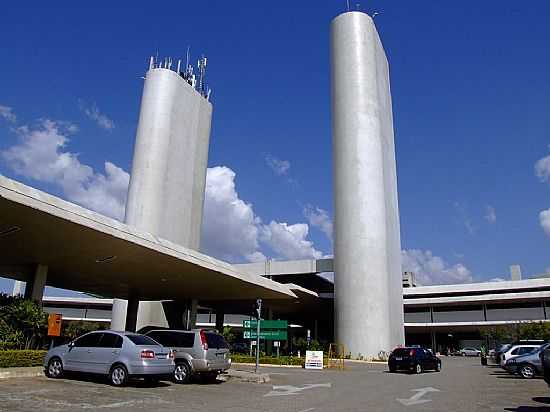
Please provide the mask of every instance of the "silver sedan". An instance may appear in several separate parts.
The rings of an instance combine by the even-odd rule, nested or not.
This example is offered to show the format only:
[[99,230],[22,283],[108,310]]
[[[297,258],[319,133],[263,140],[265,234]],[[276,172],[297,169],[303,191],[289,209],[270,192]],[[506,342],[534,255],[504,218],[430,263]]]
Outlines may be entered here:
[[49,349],[44,361],[45,373],[49,378],[59,378],[67,371],[90,373],[108,376],[110,383],[115,386],[124,386],[132,377],[142,377],[150,381],[156,381],[160,379],[169,379],[173,373],[175,365],[173,352],[147,336],[134,333],[105,330],[88,333],[68,344]]

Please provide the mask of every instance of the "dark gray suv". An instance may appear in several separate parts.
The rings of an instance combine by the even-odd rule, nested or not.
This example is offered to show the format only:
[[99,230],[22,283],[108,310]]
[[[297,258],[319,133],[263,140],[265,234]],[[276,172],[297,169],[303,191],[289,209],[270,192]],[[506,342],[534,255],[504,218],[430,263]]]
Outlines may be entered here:
[[173,375],[174,382],[179,383],[187,383],[193,375],[199,375],[204,379],[211,381],[215,381],[219,373],[223,372],[230,368],[231,364],[229,346],[223,336],[214,331],[209,330],[199,329],[189,331],[181,330],[158,330],[147,331],[145,335],[150,337],[164,346],[173,350],[176,364]]

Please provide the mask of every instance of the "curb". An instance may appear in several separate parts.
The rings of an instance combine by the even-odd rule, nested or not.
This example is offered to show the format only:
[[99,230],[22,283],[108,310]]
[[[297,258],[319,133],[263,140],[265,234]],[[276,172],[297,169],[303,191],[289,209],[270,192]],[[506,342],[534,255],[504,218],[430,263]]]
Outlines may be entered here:
[[259,373],[257,374],[252,372],[230,369],[224,374],[219,377],[225,377],[224,381],[225,380],[237,380],[243,382],[256,383],[261,384],[270,382],[270,378],[269,374],[265,373]]
[[41,365],[40,367],[28,367],[8,368],[4,368],[0,369],[0,379],[26,378],[27,377],[37,377],[44,376],[44,369]]

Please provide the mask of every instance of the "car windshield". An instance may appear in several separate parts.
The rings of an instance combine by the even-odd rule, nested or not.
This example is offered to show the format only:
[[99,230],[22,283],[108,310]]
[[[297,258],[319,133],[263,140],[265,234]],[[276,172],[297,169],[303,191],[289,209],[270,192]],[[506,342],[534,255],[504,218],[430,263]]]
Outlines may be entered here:
[[407,355],[408,356],[411,350],[410,348],[398,348],[393,351],[393,355],[398,356],[403,356]]
[[150,345],[159,346],[160,344],[154,340],[149,337],[143,335],[139,335],[135,334],[137,335],[126,335],[128,339],[130,339],[135,345],[140,346],[148,346]]

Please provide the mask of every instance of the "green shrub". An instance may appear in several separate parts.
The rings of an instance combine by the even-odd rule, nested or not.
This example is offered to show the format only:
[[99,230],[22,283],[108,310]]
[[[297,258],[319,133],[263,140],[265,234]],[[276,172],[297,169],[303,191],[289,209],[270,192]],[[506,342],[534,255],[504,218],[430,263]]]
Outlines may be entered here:
[[19,367],[23,367],[42,366],[47,351],[43,350],[0,350],[0,368]]
[[[292,365],[303,366],[305,359],[292,356],[280,356],[279,358],[275,357],[261,356],[260,361],[261,364],[286,365]],[[231,354],[231,358],[232,362],[241,363],[255,363],[256,359],[254,356],[245,355],[241,354]]]

